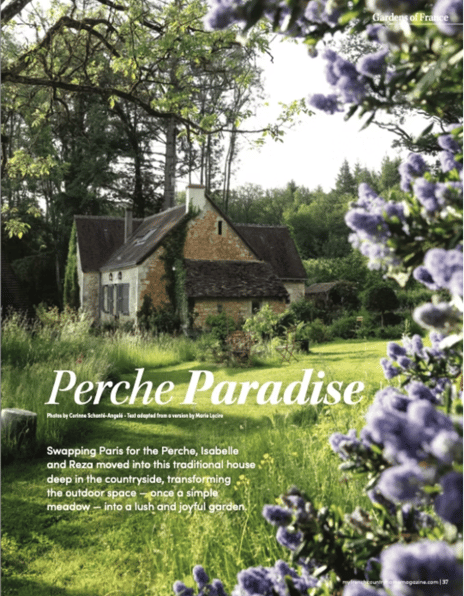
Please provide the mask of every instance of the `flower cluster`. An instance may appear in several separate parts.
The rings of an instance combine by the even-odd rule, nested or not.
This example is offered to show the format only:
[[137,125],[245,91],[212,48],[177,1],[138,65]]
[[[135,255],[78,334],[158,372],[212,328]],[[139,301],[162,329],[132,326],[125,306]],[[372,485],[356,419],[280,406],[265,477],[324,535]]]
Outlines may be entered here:
[[198,587],[197,591],[193,588],[189,588],[182,581],[177,581],[174,583],[173,590],[176,596],[227,596],[222,583],[219,579],[215,579],[209,584],[209,577],[203,567],[198,565],[193,568],[193,577]]
[[[378,503],[378,491],[388,500],[394,503],[410,503],[414,505],[428,503],[429,499],[423,487],[439,485],[441,491],[435,502],[435,511],[446,521],[459,525],[462,521],[462,497],[458,505],[454,505],[460,480],[462,487],[462,474],[450,468],[451,462],[459,467],[462,463],[462,426],[454,424],[452,419],[435,406],[437,400],[436,395],[421,383],[413,382],[408,385],[406,395],[395,388],[389,387],[378,392],[374,402],[366,414],[367,423],[362,432],[362,440],[358,439],[354,431],[350,431],[343,441],[339,435],[332,436],[330,443],[344,460],[351,453],[359,454],[359,445],[364,444],[382,450],[383,462],[387,462],[391,465],[381,472],[376,486],[377,492],[373,496]],[[369,458],[369,451],[364,448],[365,455]]]
[[[289,596],[293,593],[305,594],[311,588],[318,586],[318,580],[310,575],[308,568],[303,566],[300,574],[282,560],[278,560],[273,567],[261,567],[251,568],[242,571],[237,575],[238,584],[232,592],[232,596]],[[289,585],[290,583],[292,591],[290,591]]]
[[452,350],[445,350],[440,347],[444,339],[444,335],[433,331],[430,335],[431,346],[425,346],[421,337],[416,334],[411,338],[405,337],[400,345],[395,342],[390,342],[387,346],[387,357],[380,360],[386,380],[390,380],[400,375],[404,379],[402,384],[414,395],[427,399],[433,403],[439,402],[446,389],[452,386],[452,380],[461,375],[461,358],[459,352]]
[[[291,594],[307,594],[308,590],[317,586],[319,581],[311,575],[309,566],[302,565],[299,573],[283,560],[278,560],[273,567],[265,567],[259,566],[240,571],[237,576],[237,583],[230,596],[291,596]],[[209,578],[202,566],[196,566],[193,570],[193,577],[199,589],[187,588],[183,582],[176,581],[173,588],[176,596],[226,596],[221,580],[214,580],[209,584]]]
[[395,219],[404,223],[404,211],[402,205],[394,202],[387,202],[373,191],[367,183],[362,183],[359,187],[359,199],[348,212],[345,217],[346,224],[354,233],[349,236],[351,244],[369,259],[369,267],[376,270],[387,263],[391,266],[399,265],[400,261],[396,256],[394,252],[388,245],[388,240],[391,235],[386,219]]
[[[440,182],[433,181],[430,174],[424,175],[430,171],[421,155],[412,153],[400,167],[399,171],[401,176],[401,187],[406,193],[412,189],[417,200],[429,218],[439,215],[440,211],[448,205],[462,199],[462,183],[457,181]],[[438,144],[444,149],[440,154],[441,169],[443,173],[462,170],[462,163],[455,160],[455,155],[460,152],[460,147],[451,134],[438,136]]]
[[368,92],[369,80],[386,73],[386,58],[389,52],[386,48],[362,57],[355,65],[337,54],[332,50],[326,50],[321,54],[326,60],[325,74],[328,82],[333,86],[336,93],[326,96],[317,93],[308,97],[308,105],[331,114],[337,111],[342,111],[342,104],[360,104]]
[[440,248],[431,249],[426,253],[423,266],[416,268],[413,274],[416,279],[430,289],[435,290],[442,289],[446,289],[452,294],[456,294],[462,296],[463,290],[463,258],[462,245],[456,248],[448,251]]

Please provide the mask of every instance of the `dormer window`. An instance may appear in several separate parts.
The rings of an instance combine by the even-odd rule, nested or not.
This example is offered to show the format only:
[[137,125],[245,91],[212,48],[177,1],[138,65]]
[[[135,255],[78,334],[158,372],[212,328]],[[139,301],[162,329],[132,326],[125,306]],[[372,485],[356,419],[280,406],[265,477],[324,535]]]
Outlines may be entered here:
[[218,235],[222,235],[223,229],[223,222],[224,221],[220,220],[218,222]]
[[158,229],[156,228],[152,229],[151,229],[144,233],[136,237],[135,243],[136,245],[140,245],[144,244],[149,237]]

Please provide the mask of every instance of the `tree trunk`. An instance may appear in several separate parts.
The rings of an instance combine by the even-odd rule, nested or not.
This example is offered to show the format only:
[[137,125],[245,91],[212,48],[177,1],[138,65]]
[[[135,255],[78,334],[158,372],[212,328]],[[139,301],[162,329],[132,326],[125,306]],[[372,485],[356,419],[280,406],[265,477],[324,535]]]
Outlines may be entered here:
[[165,170],[164,197],[163,208],[166,209],[173,207],[175,202],[175,184],[176,162],[176,147],[177,131],[174,117],[170,117],[167,124],[166,141],[165,164]]

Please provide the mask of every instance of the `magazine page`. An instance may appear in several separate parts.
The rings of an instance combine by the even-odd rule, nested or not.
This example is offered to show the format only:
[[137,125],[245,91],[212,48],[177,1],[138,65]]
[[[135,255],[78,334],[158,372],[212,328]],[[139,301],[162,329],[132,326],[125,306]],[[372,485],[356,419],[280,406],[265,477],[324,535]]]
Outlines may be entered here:
[[[60,2],[36,6],[10,1],[2,11],[4,56],[3,90],[2,365],[2,594],[44,596],[409,596],[462,595],[462,3],[308,2],[166,3]],[[304,77],[295,71],[297,54],[285,47],[303,49],[313,83],[303,99],[284,100],[271,124],[259,120],[266,111],[263,68],[274,75],[272,85],[292,94]],[[283,141],[276,162],[267,152],[267,141]],[[271,54],[283,70],[263,66]],[[245,155],[241,179],[237,159]],[[379,158],[385,133],[389,145]]]

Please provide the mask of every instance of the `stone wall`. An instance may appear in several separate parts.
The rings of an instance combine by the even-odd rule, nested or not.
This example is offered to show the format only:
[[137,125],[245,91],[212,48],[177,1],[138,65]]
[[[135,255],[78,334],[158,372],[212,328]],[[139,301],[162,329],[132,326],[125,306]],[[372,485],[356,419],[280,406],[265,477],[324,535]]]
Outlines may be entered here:
[[165,304],[170,303],[165,288],[165,281],[163,278],[165,274],[164,262],[161,260],[164,250],[162,246],[138,267],[139,289],[137,299],[138,299],[139,309],[142,304],[144,296],[147,294],[151,296],[154,305],[157,309],[162,308]]
[[290,303],[297,301],[305,297],[305,286],[304,282],[290,282],[284,281],[283,283],[290,297]]
[[212,206],[206,202],[205,209],[196,218],[189,222],[188,232],[184,252],[185,258],[201,260],[257,260],[257,258],[236,233]]
[[[218,298],[204,299],[196,299],[193,310],[195,314],[194,323],[194,327],[199,328],[204,328],[206,319],[210,315],[217,315],[223,312],[232,317],[236,323],[242,323],[252,315],[252,300],[248,298],[238,299]],[[260,301],[260,304],[268,303],[273,311],[277,313],[282,313],[286,308],[286,304],[284,300],[280,301],[276,299],[271,299],[264,301]]]

